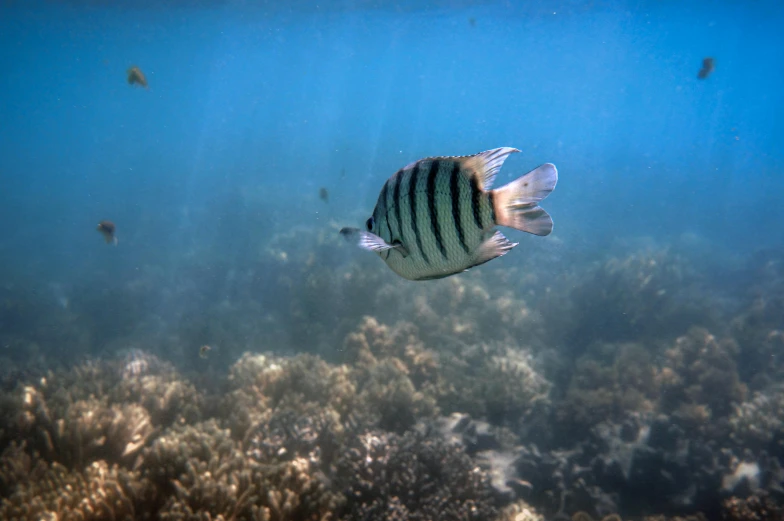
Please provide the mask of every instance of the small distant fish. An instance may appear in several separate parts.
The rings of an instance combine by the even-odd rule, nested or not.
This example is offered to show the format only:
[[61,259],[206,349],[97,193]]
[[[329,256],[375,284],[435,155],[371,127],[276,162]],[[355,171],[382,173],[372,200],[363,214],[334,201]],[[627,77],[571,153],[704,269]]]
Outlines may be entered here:
[[476,18],[472,17],[471,16],[468,20],[469,23],[471,27],[475,27],[477,22]]
[[133,66],[128,69],[127,74],[127,80],[130,85],[138,84],[146,89],[148,85],[146,78],[144,74],[139,67]]
[[707,57],[703,59],[703,64],[697,75],[698,79],[706,79],[714,71],[715,67],[715,60],[711,57]]
[[396,274],[411,280],[432,280],[456,274],[505,254],[516,246],[494,229],[496,225],[506,226],[544,237],[552,232],[553,222],[549,214],[537,204],[555,189],[558,177],[556,167],[548,162],[503,187],[490,190],[493,180],[508,156],[520,150],[504,147],[469,156],[425,158],[408,165],[389,178],[383,187],[372,215],[366,222],[367,231],[354,228],[344,228],[339,232],[347,240],[365,249],[376,252]]
[[341,169],[340,179],[343,180],[344,180],[346,176],[346,171],[344,167],[343,169]]
[[107,244],[112,244],[116,246],[118,244],[118,240],[115,234],[116,230],[116,226],[112,221],[104,220],[99,222],[96,229],[102,234]]
[[327,189],[323,187],[321,187],[319,191],[319,198],[323,201],[327,203],[329,202],[329,194]]
[[208,353],[212,350],[211,346],[207,345],[202,345],[199,350],[199,357],[205,360],[208,356]]
[[123,379],[137,378],[147,374],[151,371],[153,364],[157,359],[153,356],[139,349],[130,349],[123,358],[124,365],[123,366],[120,373]]

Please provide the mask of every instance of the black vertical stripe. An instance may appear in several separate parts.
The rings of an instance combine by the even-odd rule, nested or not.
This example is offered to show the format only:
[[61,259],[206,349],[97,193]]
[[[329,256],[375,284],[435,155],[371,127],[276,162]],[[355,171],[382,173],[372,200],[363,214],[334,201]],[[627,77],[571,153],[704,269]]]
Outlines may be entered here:
[[402,245],[406,244],[404,236],[404,227],[401,220],[401,210],[400,191],[403,175],[403,171],[399,171],[396,175],[397,176],[395,181],[394,190],[393,201],[399,237],[398,238]]
[[437,213],[436,202],[436,182],[440,164],[438,160],[433,160],[431,163],[427,181],[427,195],[428,207],[431,225],[436,241],[438,247],[445,259],[447,258],[447,254],[444,245]]
[[411,177],[409,181],[409,203],[411,210],[411,221],[413,232],[414,230],[417,248],[421,253],[426,264],[430,265],[429,259],[422,246],[421,237],[421,233],[418,226],[416,202],[416,192],[417,180],[420,168],[420,164],[418,163],[412,168]]
[[384,203],[384,221],[385,221],[389,237],[389,243],[393,240],[392,232],[389,220],[389,208],[387,202],[388,198],[389,186],[389,181],[387,181],[384,186],[383,191],[383,195],[382,199]]
[[[399,229],[400,225],[398,220],[392,222],[390,213],[394,213],[394,201],[390,201],[390,197],[394,197],[393,189],[393,185],[390,178],[386,183],[385,200],[385,207],[388,224],[388,228],[390,232],[390,237],[389,242],[390,244],[396,240],[399,234]],[[395,224],[394,228],[390,225]]]
[[488,198],[489,202],[490,210],[491,221],[493,225],[497,224],[496,220],[496,216],[494,202],[494,193],[491,189],[488,193]]
[[476,226],[481,229],[484,229],[481,218],[481,208],[480,203],[482,191],[479,186],[477,175],[473,174],[470,180],[472,207],[473,216]]
[[462,213],[460,206],[460,164],[455,162],[451,173],[450,184],[451,197],[452,219],[455,225],[456,233],[459,241],[462,247],[467,254],[470,254],[470,250],[466,243],[461,219]]

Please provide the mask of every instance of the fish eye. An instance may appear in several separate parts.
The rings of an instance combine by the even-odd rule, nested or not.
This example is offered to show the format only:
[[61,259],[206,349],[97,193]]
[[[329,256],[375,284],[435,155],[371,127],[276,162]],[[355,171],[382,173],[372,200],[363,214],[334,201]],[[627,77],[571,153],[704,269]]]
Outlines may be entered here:
[[366,226],[368,231],[372,231],[374,225],[374,221],[373,217],[369,217],[366,222]]

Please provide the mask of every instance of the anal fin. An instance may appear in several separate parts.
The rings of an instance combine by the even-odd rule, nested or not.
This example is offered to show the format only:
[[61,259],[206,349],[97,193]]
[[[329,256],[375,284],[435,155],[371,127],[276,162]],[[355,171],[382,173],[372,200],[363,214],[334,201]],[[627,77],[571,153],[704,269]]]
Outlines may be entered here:
[[519,243],[511,243],[500,231],[495,231],[493,235],[488,238],[480,244],[475,253],[474,262],[471,267],[477,266],[485,263],[491,260],[504,255],[514,248]]

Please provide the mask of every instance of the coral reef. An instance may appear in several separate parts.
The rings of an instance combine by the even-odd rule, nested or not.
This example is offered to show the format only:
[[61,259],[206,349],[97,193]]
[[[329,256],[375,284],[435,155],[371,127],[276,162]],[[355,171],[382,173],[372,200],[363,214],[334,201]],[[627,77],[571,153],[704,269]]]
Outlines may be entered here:
[[115,385],[111,386],[108,395],[113,402],[125,403],[130,402],[139,404],[146,408],[150,415],[152,423],[157,426],[167,426],[176,423],[192,423],[201,420],[204,398],[192,383],[183,378],[170,364],[164,363],[153,355],[134,350],[121,361],[120,372],[121,380]]
[[756,389],[760,389],[772,383],[781,382],[783,370],[780,353],[784,350],[784,290],[780,290],[776,293],[766,292],[762,295],[757,297],[747,309],[732,320],[731,325],[732,334],[742,349],[744,357],[743,363],[740,368],[741,376],[746,380]]
[[450,351],[443,350],[439,354],[427,348],[419,335],[419,329],[408,323],[399,323],[392,327],[380,323],[372,317],[364,317],[359,327],[346,337],[344,352],[347,359],[359,366],[358,389],[360,396],[365,396],[368,405],[381,414],[380,426],[401,432],[412,425],[420,418],[435,416],[441,409],[445,412],[465,412],[477,417],[490,417],[495,423],[518,426],[530,419],[531,413],[547,407],[550,384],[536,369],[529,351],[496,343],[490,344],[468,345],[456,342]]
[[59,462],[69,469],[79,469],[98,460],[136,467],[140,450],[151,440],[156,429],[172,423],[186,423],[199,417],[202,399],[194,386],[182,379],[170,365],[160,362],[155,356],[135,352],[132,358],[122,357],[109,362],[87,362],[71,369],[54,371],[31,385],[21,385],[2,400],[7,414],[3,417],[2,431],[8,439],[18,438],[26,441],[26,450],[40,454],[50,462]]
[[341,501],[339,496],[327,490],[327,486],[306,458],[295,457],[281,463],[256,458],[265,456],[255,448],[243,452],[241,444],[232,438],[228,429],[222,429],[212,420],[201,424],[170,427],[146,451],[141,471],[166,499],[160,507],[160,519],[179,520],[218,519],[250,519],[268,521],[326,519]]
[[543,452],[532,445],[516,449],[514,463],[516,477],[530,484],[535,494],[528,500],[549,513],[584,511],[601,516],[617,513],[635,516],[652,512],[675,514],[702,512],[710,518],[718,517],[723,497],[730,495],[773,494],[780,500],[784,492],[780,484],[784,474],[778,460],[764,453],[755,456],[747,451],[737,451],[691,437],[689,432],[671,422],[667,416],[635,415],[620,423],[604,423],[591,430],[591,436],[567,450]]
[[91,463],[84,471],[69,471],[64,467],[56,463],[47,468],[40,468],[24,482],[18,484],[12,494],[3,498],[0,507],[0,518],[8,521],[17,520],[99,521],[109,519],[121,521],[133,521],[144,518],[141,504],[145,496],[146,482],[139,479],[138,473],[131,472],[115,466],[109,466],[103,461]]
[[779,521],[784,518],[784,509],[768,496],[752,496],[745,499],[733,497],[724,501],[723,506],[722,519],[725,521]]
[[16,429],[22,439],[30,440],[30,449],[44,455],[48,460],[60,462],[70,468],[79,468],[91,462],[104,459],[113,463],[130,462],[151,436],[153,429],[148,413],[143,407],[133,404],[109,406],[107,398],[79,400],[54,413],[50,411],[41,393],[31,386],[22,388],[21,399],[21,410],[18,415]]
[[608,419],[621,420],[629,413],[651,411],[655,409],[659,393],[659,386],[656,377],[656,371],[649,353],[644,347],[637,344],[598,344],[593,346],[577,361],[564,397],[558,402],[556,413],[559,423],[565,431],[582,431]]
[[[143,306],[167,274],[154,266],[123,287],[132,295],[120,335],[103,328],[92,338],[80,328],[93,321],[107,320],[106,312],[78,321],[74,310],[42,307],[50,324],[70,323],[65,334],[80,356],[95,350],[97,341],[111,357],[83,359],[74,366],[55,367],[43,342],[52,335],[14,327],[0,333],[14,353],[0,377],[0,513],[1,519],[298,520],[456,520],[539,521],[543,519],[618,520],[780,519],[784,490],[784,391],[779,353],[784,348],[781,263],[774,255],[759,261],[733,301],[704,290],[703,283],[715,274],[697,273],[692,260],[665,248],[648,248],[606,257],[593,266],[565,261],[549,250],[550,266],[508,263],[430,284],[401,284],[373,259],[347,257],[330,231],[307,228],[279,232],[271,242],[237,246],[257,259],[239,269],[230,253],[217,264],[194,260],[161,297],[167,303],[186,301],[178,310],[145,317]],[[1,290],[0,318],[24,318],[34,308]],[[80,314],[120,294],[117,289],[74,297]],[[198,358],[198,345],[215,345],[207,359]],[[130,323],[140,320],[138,337]]]
[[504,508],[497,519],[497,521],[544,521],[545,519],[542,515],[537,513],[535,509],[529,505],[524,501],[518,501]]
[[729,426],[731,439],[738,445],[754,451],[767,450],[773,453],[779,453],[784,442],[784,386],[776,385],[765,391],[756,391],[751,399],[735,405],[733,413],[729,416]]
[[665,352],[666,361],[658,376],[662,393],[661,408],[664,412],[672,413],[675,418],[694,428],[706,428],[710,419],[714,418],[725,417],[733,410],[733,406],[743,401],[746,394],[746,386],[740,380],[735,359],[740,352],[737,343],[731,338],[718,339],[703,328],[691,328],[687,334],[678,338],[674,346]]
[[335,414],[344,423],[354,412],[357,399],[356,383],[349,368],[345,366],[332,366],[312,355],[301,355],[291,358],[278,357],[270,354],[246,354],[230,368],[229,379],[230,392],[226,397],[223,409],[236,439],[243,439],[250,428],[268,417],[270,409],[283,408],[300,411],[316,406]]
[[362,402],[361,406],[373,423],[377,423],[381,429],[397,432],[402,432],[412,427],[420,417],[434,417],[438,412],[435,398],[423,392],[418,391],[408,376],[406,367],[397,363],[393,360],[385,360],[364,371],[359,380],[358,391]]
[[349,521],[355,520],[378,521],[393,519],[417,521],[460,520],[474,520],[493,519],[498,513],[487,476],[475,466],[461,448],[444,442],[441,438],[414,430],[401,435],[368,431],[356,438],[338,464],[336,479],[345,492],[346,502],[340,511],[340,518]]
[[575,272],[562,281],[563,289],[549,292],[540,304],[547,323],[549,336],[555,342],[569,346],[569,350],[578,352],[594,341],[615,342],[633,342],[641,338],[672,338],[692,326],[714,327],[719,322],[710,299],[710,293],[702,285],[700,276],[684,256],[672,252],[666,248],[653,247],[624,256],[610,258],[586,271]]

